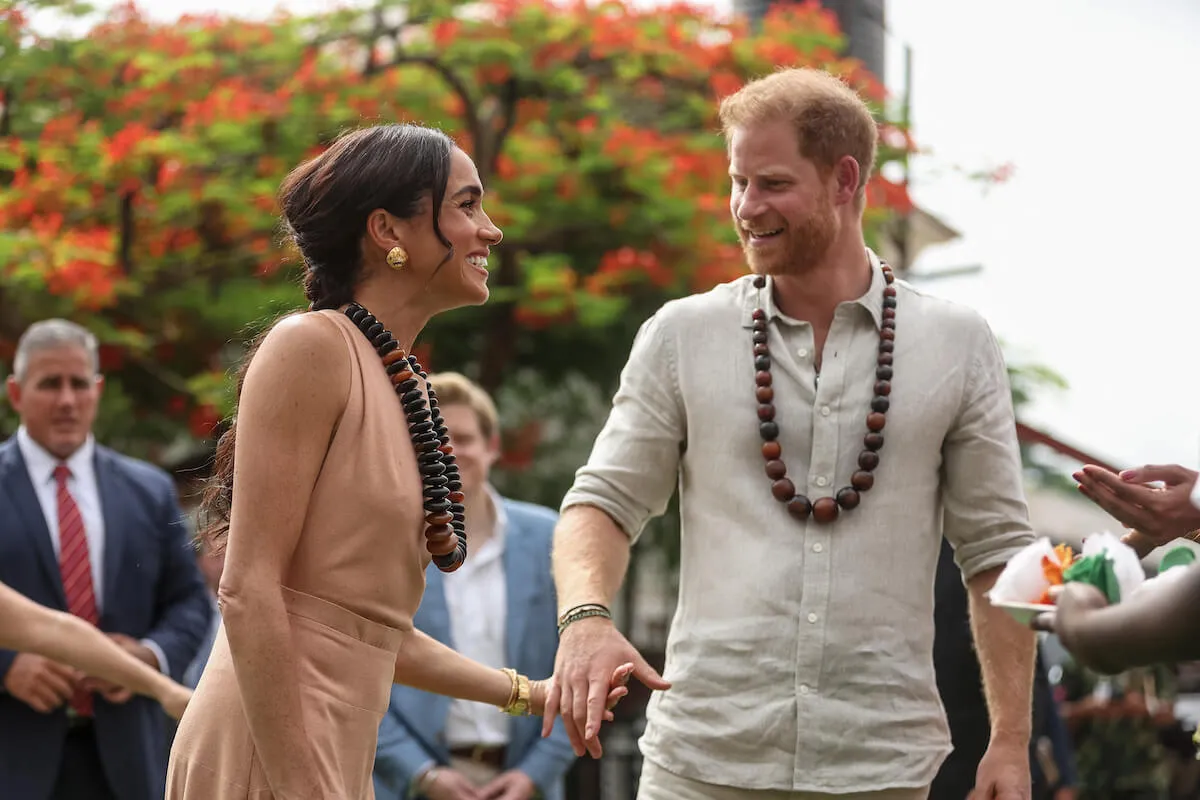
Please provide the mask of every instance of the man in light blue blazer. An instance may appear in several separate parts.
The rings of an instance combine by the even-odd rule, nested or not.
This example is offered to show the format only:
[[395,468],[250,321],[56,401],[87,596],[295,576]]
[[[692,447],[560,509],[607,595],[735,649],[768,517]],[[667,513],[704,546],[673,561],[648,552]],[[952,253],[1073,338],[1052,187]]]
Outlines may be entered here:
[[[552,675],[557,647],[557,604],[550,566],[552,535],[558,514],[547,508],[500,497],[488,483],[489,470],[499,454],[498,420],[494,405],[484,390],[455,372],[429,376],[450,434],[466,497],[466,530],[471,552],[467,562],[456,573],[444,574],[431,565],[424,597],[413,624],[432,637],[492,667],[507,666],[536,679]],[[559,720],[549,738],[540,737],[541,717],[511,718],[491,706],[460,701],[395,685],[388,713],[380,728],[374,777],[377,800],[533,800],[564,800],[563,777],[576,759]]]

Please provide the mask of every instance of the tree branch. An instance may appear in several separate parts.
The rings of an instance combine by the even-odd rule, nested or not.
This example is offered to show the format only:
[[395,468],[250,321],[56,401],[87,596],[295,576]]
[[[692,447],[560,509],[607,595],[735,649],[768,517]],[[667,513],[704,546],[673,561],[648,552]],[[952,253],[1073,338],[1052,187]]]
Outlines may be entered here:
[[484,131],[481,125],[476,101],[472,96],[470,89],[460,76],[434,56],[398,53],[394,58],[380,65],[376,72],[408,65],[418,65],[423,66],[437,73],[446,83],[463,104],[466,126],[477,148],[484,140]]

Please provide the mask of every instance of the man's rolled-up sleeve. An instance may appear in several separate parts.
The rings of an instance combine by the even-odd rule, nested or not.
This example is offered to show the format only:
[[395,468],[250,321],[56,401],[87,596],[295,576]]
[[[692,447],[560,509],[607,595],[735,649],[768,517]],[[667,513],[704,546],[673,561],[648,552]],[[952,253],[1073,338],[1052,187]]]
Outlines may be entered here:
[[958,417],[943,443],[944,533],[955,549],[955,558],[966,581],[980,573],[1005,564],[1014,554],[1035,540],[1029,522],[1010,386],[1004,359],[997,341],[984,320],[977,318],[971,361]]
[[636,540],[649,519],[664,512],[676,485],[682,445],[686,435],[686,423],[678,384],[675,341],[661,311],[643,323],[634,341],[629,358],[623,370],[610,414],[592,449],[588,462],[577,471],[574,484],[564,498],[561,510],[577,505],[591,505],[603,511],[632,539]]

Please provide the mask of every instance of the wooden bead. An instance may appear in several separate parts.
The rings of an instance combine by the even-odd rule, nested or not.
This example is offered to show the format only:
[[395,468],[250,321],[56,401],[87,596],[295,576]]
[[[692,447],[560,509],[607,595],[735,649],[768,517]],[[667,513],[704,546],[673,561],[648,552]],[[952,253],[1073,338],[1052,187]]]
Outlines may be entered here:
[[761,449],[763,457],[768,460],[779,459],[781,456],[781,445],[776,441],[768,441],[763,444]]
[[755,373],[755,381],[757,386],[772,386],[772,377],[769,371],[760,370]]
[[874,394],[881,396],[889,396],[891,388],[889,381],[877,381],[874,386]]
[[764,344],[755,344],[753,347],[753,352],[755,356],[764,355],[769,355],[769,349],[768,345]]
[[752,338],[752,342],[759,344],[767,342],[768,338],[766,331],[762,330],[753,331]]
[[882,311],[882,318],[886,320],[889,319],[895,319],[896,314],[896,310],[893,308],[884,308]]
[[868,471],[856,471],[851,478],[851,485],[859,491],[868,491],[873,487],[874,479],[873,473]]
[[769,371],[771,363],[769,355],[760,355],[755,357],[754,362],[756,370],[763,371]]
[[781,460],[775,459],[767,461],[765,465],[765,471],[768,477],[773,480],[778,480],[786,477],[786,465]]
[[897,302],[895,296],[885,296],[883,299],[883,304],[884,308],[896,308]]
[[882,340],[894,340],[895,336],[895,331],[891,328],[884,327],[880,330],[879,335]]
[[760,403],[769,403],[773,401],[774,397],[774,393],[772,388],[768,386],[760,386],[756,388],[755,396]]
[[771,488],[772,495],[778,500],[782,502],[786,502],[795,496],[795,487],[792,481],[783,477],[773,482]]
[[877,364],[881,366],[891,366],[893,363],[893,354],[889,352],[882,352],[878,355]]
[[449,492],[447,499],[451,503],[463,503],[465,500],[465,495],[460,491]]
[[385,367],[397,362],[407,360],[407,355],[402,348],[397,348],[388,353],[387,355],[383,356],[382,361]]
[[836,498],[837,505],[846,510],[850,510],[858,506],[861,498],[858,491],[850,487],[846,487],[838,491]]
[[767,441],[772,441],[778,438],[779,430],[778,425],[773,421],[761,422],[759,427],[761,439],[762,438]]
[[458,538],[456,533],[451,529],[449,533],[445,535],[429,536],[427,533],[427,539],[426,548],[433,556],[446,556],[451,554],[457,549],[458,543]]
[[819,499],[812,504],[812,515],[815,520],[820,523],[827,523],[832,522],[838,518],[839,512],[839,506],[836,500],[831,497],[825,497]]
[[766,284],[766,280],[764,276],[758,275],[754,277],[753,282],[754,287],[760,289],[764,288]]
[[884,441],[884,437],[878,433],[869,433],[864,436],[864,445],[868,450],[877,452],[883,447]]
[[766,314],[764,309],[758,308],[753,310],[751,316],[754,321],[766,320]]
[[441,452],[446,455],[450,455],[453,453],[453,449],[452,445],[443,443],[437,449]]
[[876,374],[877,379],[890,381],[893,376],[893,368],[888,365],[881,365],[877,367]]
[[890,353],[894,351],[894,340],[881,340],[879,343],[878,348],[881,353]]
[[775,415],[775,409],[773,405],[769,404],[763,404],[758,406],[757,412],[758,418],[762,421],[770,421],[774,419]]
[[766,332],[766,324],[765,320],[757,320],[752,323],[752,330],[758,332]]
[[445,512],[440,512],[427,515],[424,522],[431,526],[440,526],[449,525],[453,520],[453,515],[447,511]]
[[858,457],[858,464],[861,469],[869,471],[874,469],[880,464],[880,458],[878,453],[870,450],[863,450]]
[[884,288],[884,296],[894,298],[897,294],[896,286],[890,285]]
[[794,517],[800,520],[806,520],[812,511],[812,504],[807,496],[801,495],[797,495],[787,502],[787,511]]
[[886,419],[885,414],[878,412],[871,412],[867,418],[867,426],[870,431],[878,433],[885,427]]
[[390,376],[393,386],[399,386],[413,377],[413,374],[410,370],[404,369]]
[[890,402],[888,398],[883,396],[876,396],[872,401],[871,408],[875,411],[881,413],[885,413],[889,410]]

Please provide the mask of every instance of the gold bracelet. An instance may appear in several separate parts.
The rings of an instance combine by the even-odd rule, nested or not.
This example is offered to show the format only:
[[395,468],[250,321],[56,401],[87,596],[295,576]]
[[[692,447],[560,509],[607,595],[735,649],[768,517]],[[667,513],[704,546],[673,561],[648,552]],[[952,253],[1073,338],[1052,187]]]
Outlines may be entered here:
[[531,685],[529,679],[510,668],[503,668],[502,671],[509,677],[513,684],[509,700],[501,709],[503,713],[514,716],[529,716],[531,709]]

